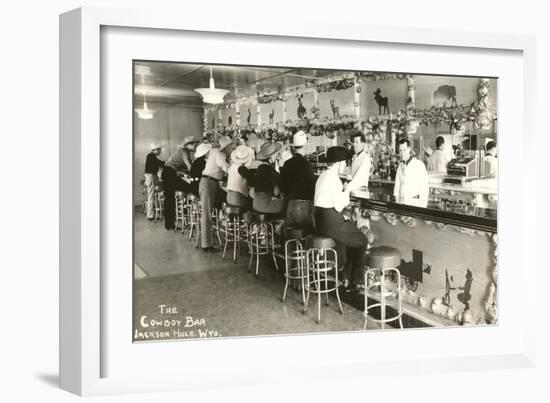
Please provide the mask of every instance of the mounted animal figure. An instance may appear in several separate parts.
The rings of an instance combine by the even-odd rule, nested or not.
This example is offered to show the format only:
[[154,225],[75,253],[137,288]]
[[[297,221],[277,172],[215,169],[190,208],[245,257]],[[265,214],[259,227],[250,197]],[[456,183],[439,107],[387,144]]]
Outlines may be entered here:
[[248,127],[250,124],[251,116],[251,112],[249,107],[248,110],[247,123]]
[[441,85],[437,89],[433,94],[433,98],[434,106],[442,106],[447,109],[447,103],[450,102],[450,107],[457,107],[456,90],[455,86],[449,85]]
[[335,106],[335,102],[334,99],[331,99],[330,101],[330,105],[332,110],[333,116],[333,118],[339,118],[340,116],[339,111],[339,107]]
[[382,97],[380,88],[378,88],[375,92],[373,92],[374,96],[379,108],[379,115],[384,113],[385,114],[390,114],[388,102],[388,97]]
[[275,112],[273,108],[272,111],[269,115],[269,123],[272,124],[273,124],[274,114]]
[[304,107],[302,102],[303,94],[299,95],[298,96],[298,102],[297,115],[298,119],[303,119],[305,116],[306,112],[306,108]]

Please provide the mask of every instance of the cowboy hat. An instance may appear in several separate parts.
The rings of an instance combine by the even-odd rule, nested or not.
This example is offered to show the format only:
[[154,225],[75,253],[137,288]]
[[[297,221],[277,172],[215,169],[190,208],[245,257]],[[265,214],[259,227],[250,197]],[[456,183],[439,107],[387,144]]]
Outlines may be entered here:
[[232,152],[230,157],[232,162],[236,164],[241,164],[247,166],[251,164],[254,159],[254,151],[249,147],[244,145],[240,145]]
[[226,147],[232,143],[232,139],[228,136],[223,136],[219,141],[219,151],[221,151],[226,148]]
[[209,152],[212,147],[212,145],[208,143],[202,143],[198,145],[195,152],[195,158],[199,158],[205,155]]
[[183,143],[180,146],[180,148],[182,148],[186,146],[187,144],[194,143],[198,142],[198,140],[195,140],[194,136],[186,136],[184,139]]
[[282,146],[283,145],[277,142],[273,143],[271,142],[267,142],[263,144],[262,145],[259,152],[256,157],[259,160],[265,160],[267,159],[281,150]]
[[293,135],[293,139],[292,146],[295,147],[300,147],[305,146],[308,142],[307,134],[304,131],[300,130]]
[[347,151],[345,147],[339,146],[334,146],[336,147],[331,147],[327,150],[326,157],[326,162],[330,164],[331,163],[333,163],[346,160],[347,156]]
[[162,148],[162,145],[158,142],[151,142],[150,145],[150,149],[153,150]]

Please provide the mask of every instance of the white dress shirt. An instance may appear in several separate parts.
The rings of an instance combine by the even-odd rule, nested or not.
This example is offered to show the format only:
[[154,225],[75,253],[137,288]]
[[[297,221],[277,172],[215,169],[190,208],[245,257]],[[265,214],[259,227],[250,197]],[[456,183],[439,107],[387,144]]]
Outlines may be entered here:
[[394,194],[397,203],[426,207],[429,193],[429,178],[424,163],[415,158],[410,158],[408,163],[402,162],[400,163],[396,174],[394,190]]
[[216,148],[212,148],[209,153],[204,170],[203,169],[202,175],[210,177],[217,180],[222,180],[224,173],[227,173],[229,165],[226,159],[226,155],[222,152]]
[[447,173],[447,164],[449,161],[447,155],[443,151],[438,149],[438,150],[434,151],[432,155],[427,159],[428,167],[428,171],[432,172]]
[[350,203],[349,192],[348,190],[344,191],[343,186],[338,173],[338,165],[333,165],[323,172],[318,178],[315,186],[314,201],[314,206],[324,208],[333,208],[337,211],[340,212]]
[[354,154],[351,167],[351,172],[352,180],[347,184],[347,189],[351,191],[356,190],[365,185],[368,189],[370,171],[371,165],[370,156],[367,152],[363,150],[358,154]]
[[498,162],[496,157],[492,155],[489,154],[484,157],[484,162],[487,168],[485,168],[485,172],[490,176],[497,177]]

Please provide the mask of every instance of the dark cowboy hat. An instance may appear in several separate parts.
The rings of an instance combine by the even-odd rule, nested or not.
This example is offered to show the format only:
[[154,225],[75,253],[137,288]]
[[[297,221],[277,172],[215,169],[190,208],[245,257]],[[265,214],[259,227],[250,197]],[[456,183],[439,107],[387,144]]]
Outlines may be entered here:
[[326,162],[330,164],[331,163],[333,163],[346,160],[347,158],[347,151],[345,147],[339,146],[334,146],[336,147],[332,147],[327,150],[326,158]]

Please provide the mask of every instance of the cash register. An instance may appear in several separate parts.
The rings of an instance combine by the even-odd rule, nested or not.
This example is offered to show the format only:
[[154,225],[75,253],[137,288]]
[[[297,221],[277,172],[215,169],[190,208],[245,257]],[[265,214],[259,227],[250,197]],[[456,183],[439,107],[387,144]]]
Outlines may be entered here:
[[468,181],[479,177],[479,160],[477,155],[473,156],[465,156],[453,159],[447,163],[447,175],[443,179],[443,183],[452,184],[457,184],[461,185]]

